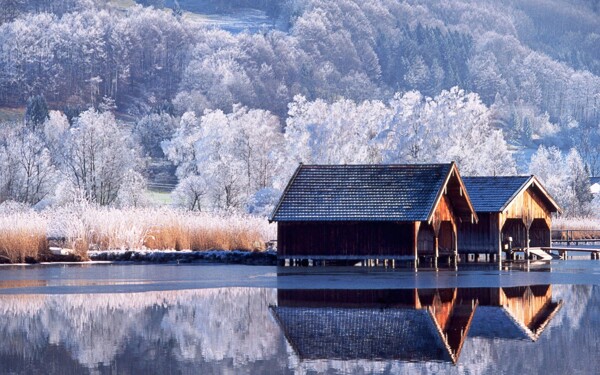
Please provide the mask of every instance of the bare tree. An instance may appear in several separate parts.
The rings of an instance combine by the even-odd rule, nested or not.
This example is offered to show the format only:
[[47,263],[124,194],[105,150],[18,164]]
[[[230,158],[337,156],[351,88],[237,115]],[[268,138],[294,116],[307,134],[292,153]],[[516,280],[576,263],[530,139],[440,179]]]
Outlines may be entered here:
[[132,140],[131,133],[117,123],[113,115],[108,112],[99,113],[91,109],[82,113],[76,121],[74,127],[70,129],[65,142],[65,146],[60,159],[64,172],[76,187],[84,192],[87,200],[103,205],[112,204],[116,200],[125,180],[124,178],[130,170],[138,172],[142,169],[142,160],[139,155],[138,149]]

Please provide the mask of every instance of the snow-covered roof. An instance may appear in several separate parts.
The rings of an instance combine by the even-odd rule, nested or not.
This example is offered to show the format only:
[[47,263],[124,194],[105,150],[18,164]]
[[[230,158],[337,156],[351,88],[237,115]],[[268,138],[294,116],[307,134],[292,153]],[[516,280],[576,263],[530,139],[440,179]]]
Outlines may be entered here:
[[[454,163],[441,164],[368,165],[300,165],[283,194],[271,217],[271,221],[425,221],[429,220],[446,184],[456,168]],[[467,195],[455,193],[461,201],[461,209],[454,208],[457,213],[469,217],[475,213]],[[455,173],[461,185],[460,176]]]
[[510,203],[521,193],[533,185],[543,198],[550,212],[555,212],[560,211],[560,208],[535,176],[474,176],[472,177],[463,177],[463,180],[476,212],[500,212],[507,208]]

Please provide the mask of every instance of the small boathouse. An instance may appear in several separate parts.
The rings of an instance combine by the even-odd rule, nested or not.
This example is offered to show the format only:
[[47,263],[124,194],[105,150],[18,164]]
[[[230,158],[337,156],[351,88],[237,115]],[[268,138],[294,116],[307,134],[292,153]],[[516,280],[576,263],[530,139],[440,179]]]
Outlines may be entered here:
[[551,231],[552,213],[562,212],[559,206],[535,176],[496,176],[492,177],[464,177],[463,180],[479,219],[476,223],[463,222],[459,228],[458,243],[459,254],[490,254],[494,258],[501,255],[503,251],[513,250],[526,251],[530,248],[551,246]]
[[420,257],[455,257],[458,249],[458,228],[461,223],[477,223],[477,215],[468,195],[456,165],[452,163],[442,164],[375,165],[300,165],[289,182],[270,218],[278,224],[278,261],[338,260],[343,261],[416,260]]

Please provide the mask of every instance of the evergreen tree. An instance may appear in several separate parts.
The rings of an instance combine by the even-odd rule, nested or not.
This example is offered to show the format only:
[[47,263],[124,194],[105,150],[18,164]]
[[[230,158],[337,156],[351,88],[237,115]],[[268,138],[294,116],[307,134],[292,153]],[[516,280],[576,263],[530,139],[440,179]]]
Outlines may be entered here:
[[27,104],[25,115],[25,123],[30,129],[34,131],[37,129],[41,128],[41,126],[49,117],[49,112],[46,100],[42,95],[36,95],[29,98]]
[[7,22],[11,22],[19,16],[23,10],[25,6],[25,0],[0,0],[0,24]]
[[[572,150],[567,159],[570,168],[572,168],[573,178],[572,176],[571,186],[574,192],[576,200],[576,209],[575,214],[581,216],[587,216],[589,213],[589,207],[594,197],[590,189],[589,169],[582,161],[578,154],[572,155],[576,151]],[[584,168],[581,168],[582,164]]]
[[172,9],[173,13],[173,14],[177,19],[181,19],[181,18],[183,15],[183,11],[178,1],[176,0],[174,0],[174,4]]

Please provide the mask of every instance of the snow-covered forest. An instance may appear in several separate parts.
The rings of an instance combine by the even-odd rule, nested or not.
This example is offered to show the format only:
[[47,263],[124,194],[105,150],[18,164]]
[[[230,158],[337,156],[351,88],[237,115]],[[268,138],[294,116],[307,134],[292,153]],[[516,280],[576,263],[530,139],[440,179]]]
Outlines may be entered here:
[[[102,205],[123,207],[152,205],[147,186],[173,178],[172,204],[191,210],[248,212],[267,215],[298,163],[399,163],[456,161],[463,175],[537,174],[569,215],[589,215],[597,203],[589,192],[589,175],[600,175],[600,3],[596,0],[453,0],[438,2],[419,0],[335,0],[139,1],[63,0],[0,0],[0,183],[0,201],[16,201],[39,208],[59,206],[83,200]],[[241,17],[259,14],[253,28]],[[246,26],[243,30],[226,24],[234,21]]]

